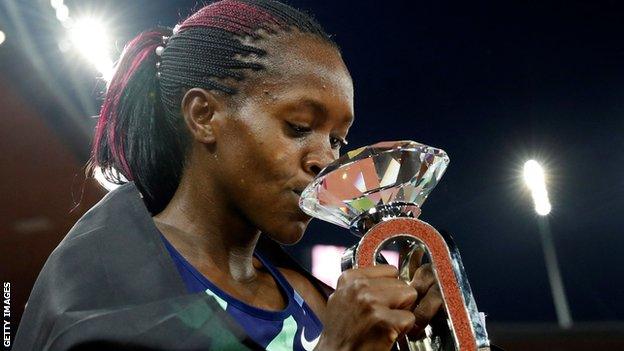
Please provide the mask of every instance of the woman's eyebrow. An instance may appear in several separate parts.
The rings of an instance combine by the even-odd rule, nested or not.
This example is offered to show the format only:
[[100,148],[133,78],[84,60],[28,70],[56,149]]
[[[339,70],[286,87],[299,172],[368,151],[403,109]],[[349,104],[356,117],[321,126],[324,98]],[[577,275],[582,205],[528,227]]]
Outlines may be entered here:
[[[306,97],[302,97],[288,103],[291,106],[297,108],[302,108],[300,107],[312,109],[315,115],[319,115],[325,118],[329,115],[329,109],[322,102],[317,100],[313,98]],[[344,123],[350,126],[353,122],[354,118],[351,114],[344,117]]]
[[312,98],[306,97],[301,97],[303,98],[298,98],[290,102],[289,104],[294,107],[299,108],[307,108],[313,110],[314,113],[319,115],[326,116],[328,113],[328,109],[323,103]]

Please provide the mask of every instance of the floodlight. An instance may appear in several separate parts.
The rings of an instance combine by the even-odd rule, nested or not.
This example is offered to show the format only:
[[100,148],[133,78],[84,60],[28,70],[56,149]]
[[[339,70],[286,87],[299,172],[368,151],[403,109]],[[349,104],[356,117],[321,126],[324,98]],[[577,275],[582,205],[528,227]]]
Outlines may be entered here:
[[56,16],[59,21],[62,22],[66,21],[69,17],[69,9],[66,5],[62,4],[56,8]]
[[64,5],[64,1],[62,0],[50,0],[50,4],[54,9],[58,9],[60,7]]
[[549,200],[545,182],[544,170],[538,162],[534,160],[529,160],[524,165],[524,179],[527,186],[530,189],[534,203],[535,209],[538,215],[544,216],[549,214],[552,208]]
[[94,65],[97,70],[101,73],[103,78],[108,81],[111,77],[113,72],[113,63],[109,56],[108,49],[108,37],[103,24],[98,20],[91,18],[85,18],[76,20],[69,32],[71,41],[74,47],[89,61]]

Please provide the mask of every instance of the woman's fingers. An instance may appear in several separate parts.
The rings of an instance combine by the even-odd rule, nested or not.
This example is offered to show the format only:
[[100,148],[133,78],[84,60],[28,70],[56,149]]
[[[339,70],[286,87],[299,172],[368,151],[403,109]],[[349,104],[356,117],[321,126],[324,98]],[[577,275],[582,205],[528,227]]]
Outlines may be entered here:
[[371,284],[370,289],[372,296],[375,296],[377,300],[376,303],[387,306],[392,309],[409,309],[416,304],[418,296],[418,292],[412,287],[406,283],[396,278],[380,278],[382,279],[377,279]]
[[[431,264],[422,264],[416,269],[412,280],[409,284],[397,279],[398,271],[395,267],[388,265],[380,265],[363,269],[356,269],[343,272],[338,284],[338,290],[342,291],[349,303],[360,308],[362,312],[373,306],[371,318],[380,322],[372,324],[390,333],[381,333],[395,339],[400,333],[408,333],[412,335],[419,335],[443,306],[442,297]],[[416,252],[417,256],[414,261],[418,261],[423,256]]]
[[355,297],[354,303],[368,306],[377,305],[385,306],[391,309],[403,309],[410,310],[415,304],[418,297],[417,291],[411,286],[395,277],[380,277],[372,279],[363,275],[354,278],[348,282],[343,282],[342,288],[347,289],[347,293]]
[[339,348],[363,350],[389,350],[398,336],[412,330],[416,318],[412,310],[417,298],[417,291],[408,284],[398,279],[398,271],[395,267],[387,265],[381,265],[372,267],[345,271],[340,278],[335,291],[328,299],[327,310],[322,321],[325,326],[318,349],[335,349]]
[[391,329],[390,338],[393,343],[400,334],[406,334],[412,330],[415,322],[415,318],[414,314],[408,311],[404,310],[388,309],[382,312],[384,316],[381,316],[380,321],[384,321],[380,325],[380,326]]
[[437,285],[433,285],[420,300],[417,306],[413,311],[414,317],[414,326],[410,334],[420,334],[438,312],[443,309],[443,299],[439,288]]
[[398,269],[390,265],[384,264],[382,265],[378,265],[361,269],[350,269],[343,272],[338,279],[337,286],[339,286],[347,282],[360,278],[381,278],[385,277],[390,278],[394,278],[398,277]]
[[429,288],[434,285],[437,285],[437,280],[431,264],[427,263],[422,265],[416,270],[412,279],[410,285],[415,288],[421,297],[424,297]]
[[413,336],[420,335],[424,329],[435,315],[442,309],[443,303],[442,295],[434,272],[431,264],[427,263],[420,266],[416,271],[410,284],[418,293],[418,297],[417,306],[412,310],[415,317],[415,322],[414,327],[410,333]]
[[[424,257],[425,251],[423,247],[419,245],[417,245],[419,246],[413,250],[411,257],[410,255],[409,266],[409,274],[410,278],[413,278],[415,273],[420,266],[421,266],[423,257]],[[406,249],[411,251],[411,248],[407,247],[406,248]]]

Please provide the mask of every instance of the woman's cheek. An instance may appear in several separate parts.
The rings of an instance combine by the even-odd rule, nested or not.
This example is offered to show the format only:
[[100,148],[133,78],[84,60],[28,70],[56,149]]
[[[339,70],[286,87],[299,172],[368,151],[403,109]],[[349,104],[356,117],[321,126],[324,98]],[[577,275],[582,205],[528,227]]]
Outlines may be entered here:
[[273,166],[272,168],[273,172],[272,176],[279,179],[287,178],[296,173],[296,160],[293,158],[292,153],[287,150],[282,149],[272,154],[272,158],[271,163]]
[[301,164],[300,160],[303,147],[303,143],[300,141],[287,136],[283,136],[275,139],[270,155],[271,161],[276,167],[274,168],[277,172],[276,176],[291,176],[298,173],[298,168]]

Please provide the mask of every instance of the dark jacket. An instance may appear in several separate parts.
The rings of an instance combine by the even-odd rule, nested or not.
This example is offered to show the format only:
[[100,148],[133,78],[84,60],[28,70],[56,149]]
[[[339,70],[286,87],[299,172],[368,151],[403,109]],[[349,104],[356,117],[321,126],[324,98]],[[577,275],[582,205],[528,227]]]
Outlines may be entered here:
[[[134,183],[130,182],[109,193],[83,216],[76,223],[47,260],[33,288],[14,341],[14,351],[77,350],[204,350],[210,349],[227,350],[260,349],[216,302],[212,297],[204,293],[189,294],[170,256],[163,245],[160,235]],[[263,236],[257,247],[275,265],[295,269],[310,279],[326,297],[332,290],[313,277],[301,267],[276,244]]]

